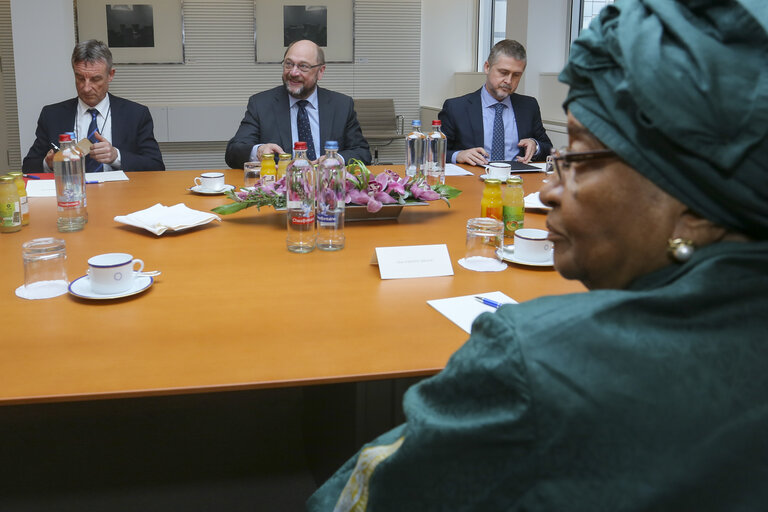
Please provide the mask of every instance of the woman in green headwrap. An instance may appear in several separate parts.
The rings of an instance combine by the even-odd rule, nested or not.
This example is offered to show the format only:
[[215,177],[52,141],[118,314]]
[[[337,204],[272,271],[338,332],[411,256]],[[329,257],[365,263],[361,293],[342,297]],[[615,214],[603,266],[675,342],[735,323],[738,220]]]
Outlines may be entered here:
[[555,247],[555,268],[566,277],[581,280],[591,290],[587,293],[541,298],[477,317],[470,338],[439,374],[409,389],[404,401],[407,422],[365,446],[308,500],[308,510],[370,511],[481,510],[613,511],[764,510],[768,501],[768,137],[768,7],[763,0],[619,0],[602,12],[575,44],[561,79],[571,86],[567,99],[569,148],[556,156],[556,170],[540,193],[552,210],[547,221]]

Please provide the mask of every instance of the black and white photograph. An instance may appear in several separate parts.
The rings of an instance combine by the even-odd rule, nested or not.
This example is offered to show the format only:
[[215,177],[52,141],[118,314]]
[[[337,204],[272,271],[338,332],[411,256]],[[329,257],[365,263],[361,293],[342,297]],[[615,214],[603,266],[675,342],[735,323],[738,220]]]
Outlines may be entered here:
[[313,5],[283,5],[284,37],[283,45],[288,46],[294,41],[306,39],[315,42],[318,46],[325,47],[328,45],[327,40],[328,29],[327,18],[327,6]]
[[301,0],[254,0],[254,21],[255,59],[257,63],[280,63],[287,48],[293,42],[304,39],[313,41],[324,50],[326,62],[352,62],[354,54],[354,0],[322,0],[317,4],[300,4]]
[[184,64],[183,0],[141,0],[136,4],[119,4],[111,0],[75,0],[78,41],[94,39],[106,42],[111,49],[115,64]]
[[153,9],[152,5],[142,4],[106,4],[106,16],[108,40],[108,46],[115,48],[143,48],[154,47],[154,30]]

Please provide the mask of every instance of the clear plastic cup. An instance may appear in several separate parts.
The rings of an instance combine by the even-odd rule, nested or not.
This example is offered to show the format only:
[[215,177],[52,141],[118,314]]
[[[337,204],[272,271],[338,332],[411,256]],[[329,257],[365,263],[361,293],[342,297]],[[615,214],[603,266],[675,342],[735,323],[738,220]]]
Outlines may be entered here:
[[261,161],[254,161],[252,162],[244,162],[244,187],[253,187],[259,184],[260,180]]
[[58,296],[68,292],[68,280],[66,270],[66,248],[64,240],[49,237],[36,239],[26,242],[22,246],[22,253],[24,268],[24,285],[15,290],[18,296],[27,299],[44,299]]
[[503,222],[489,217],[468,219],[466,229],[466,249],[464,258],[458,262],[467,269],[479,271],[496,271],[506,269],[506,264],[502,260],[504,226]]

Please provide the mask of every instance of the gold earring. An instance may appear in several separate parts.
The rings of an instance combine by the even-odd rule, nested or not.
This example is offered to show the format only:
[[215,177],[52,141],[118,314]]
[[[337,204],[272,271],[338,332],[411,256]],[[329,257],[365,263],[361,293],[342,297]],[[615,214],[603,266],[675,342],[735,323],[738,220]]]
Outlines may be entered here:
[[694,244],[692,240],[681,238],[676,238],[668,240],[668,252],[672,259],[679,263],[684,263],[691,258],[695,250]]

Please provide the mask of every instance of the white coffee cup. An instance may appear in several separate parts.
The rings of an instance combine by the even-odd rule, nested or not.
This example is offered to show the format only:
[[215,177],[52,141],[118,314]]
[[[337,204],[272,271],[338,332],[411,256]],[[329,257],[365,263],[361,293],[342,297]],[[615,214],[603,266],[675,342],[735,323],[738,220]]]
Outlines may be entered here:
[[225,185],[225,181],[224,174],[220,172],[206,172],[197,177],[193,178],[196,185],[203,189],[213,191],[219,191],[223,189]]
[[531,228],[523,228],[515,231],[514,236],[514,253],[515,259],[531,262],[546,262],[552,260],[553,243],[547,239],[548,232],[544,230]]
[[[107,253],[91,257],[88,261],[89,268],[88,272],[91,288],[94,293],[109,295],[126,291],[132,287],[135,277],[144,269],[144,262],[140,259],[134,259],[132,255],[125,253]],[[134,268],[138,262],[139,268]]]
[[487,173],[488,177],[501,180],[503,182],[507,181],[511,174],[511,168],[510,164],[505,163],[501,162],[493,162],[487,165]]

